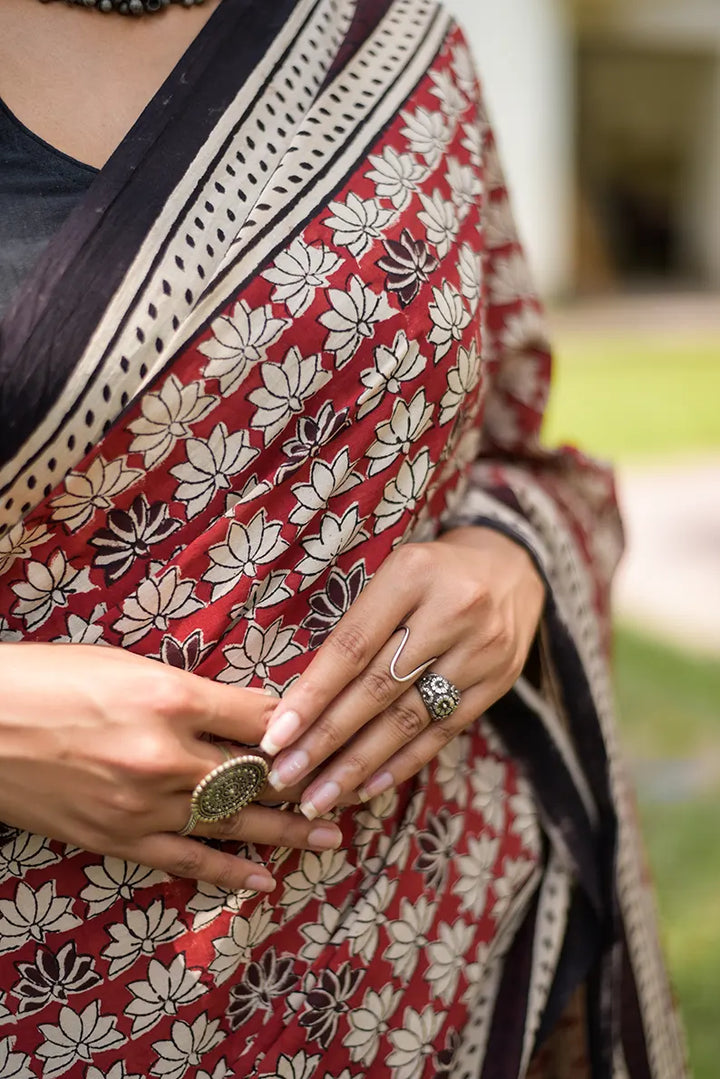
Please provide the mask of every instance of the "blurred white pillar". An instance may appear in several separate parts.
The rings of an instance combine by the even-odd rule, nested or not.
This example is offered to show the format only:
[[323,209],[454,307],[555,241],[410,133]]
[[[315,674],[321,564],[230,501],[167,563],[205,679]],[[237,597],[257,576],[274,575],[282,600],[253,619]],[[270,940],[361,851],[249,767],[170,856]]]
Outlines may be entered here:
[[571,287],[573,254],[573,58],[571,30],[557,0],[445,0],[448,7],[465,29],[476,57],[512,191],[514,208],[540,291],[545,297],[561,295]]

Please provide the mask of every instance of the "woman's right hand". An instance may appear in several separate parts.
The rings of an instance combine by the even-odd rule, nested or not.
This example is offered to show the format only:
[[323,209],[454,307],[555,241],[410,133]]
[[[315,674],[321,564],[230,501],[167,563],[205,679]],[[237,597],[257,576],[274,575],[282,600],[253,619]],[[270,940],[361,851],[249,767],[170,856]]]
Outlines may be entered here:
[[[176,876],[203,880],[228,889],[272,890],[275,881],[265,867],[177,834],[188,820],[191,793],[198,782],[224,759],[220,749],[202,736],[250,746],[259,744],[277,701],[263,692],[224,685],[117,648],[99,645],[0,643],[0,821],[97,853],[137,862]],[[312,824],[296,813],[252,804],[227,821],[197,827],[193,835],[270,845],[322,850],[340,846],[341,832],[327,820]]]

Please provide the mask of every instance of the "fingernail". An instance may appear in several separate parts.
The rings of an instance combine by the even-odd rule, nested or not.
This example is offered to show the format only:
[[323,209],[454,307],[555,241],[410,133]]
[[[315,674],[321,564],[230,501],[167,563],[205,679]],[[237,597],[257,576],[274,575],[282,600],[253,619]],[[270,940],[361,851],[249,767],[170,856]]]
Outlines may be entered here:
[[268,781],[277,791],[281,791],[302,777],[309,767],[309,755],[304,750],[297,750],[290,754],[276,765],[269,774]]
[[310,799],[301,803],[300,808],[308,820],[313,820],[321,814],[326,812],[336,804],[341,794],[341,786],[334,781],[327,781],[318,788]]
[[276,885],[276,881],[269,875],[262,873],[252,873],[246,880],[246,884],[247,888],[258,891],[269,892],[273,891]]
[[371,778],[365,786],[359,788],[358,795],[361,801],[365,803],[374,797],[384,792],[392,787],[394,783],[394,777],[388,772],[383,772]]
[[260,748],[269,755],[274,756],[291,742],[300,729],[301,719],[295,711],[287,711],[282,713],[276,718],[271,719],[269,726],[260,744]]
[[311,846],[321,850],[332,849],[336,849],[342,844],[342,834],[339,829],[325,824],[314,827],[309,834],[308,841]]

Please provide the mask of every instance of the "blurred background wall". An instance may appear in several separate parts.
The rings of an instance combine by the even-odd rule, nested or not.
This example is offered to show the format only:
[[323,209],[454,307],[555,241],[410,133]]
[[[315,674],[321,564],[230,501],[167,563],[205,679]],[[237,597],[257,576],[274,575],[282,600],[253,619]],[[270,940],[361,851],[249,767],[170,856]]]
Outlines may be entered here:
[[716,835],[720,818],[720,0],[445,0],[466,29],[476,55],[520,227],[550,319],[555,349],[555,378],[544,434],[549,443],[567,441],[614,462],[628,545],[615,590],[615,675],[624,744],[636,777],[641,816],[655,878],[671,970],[686,1022],[695,1079],[717,1079],[720,1071],[720,853]]

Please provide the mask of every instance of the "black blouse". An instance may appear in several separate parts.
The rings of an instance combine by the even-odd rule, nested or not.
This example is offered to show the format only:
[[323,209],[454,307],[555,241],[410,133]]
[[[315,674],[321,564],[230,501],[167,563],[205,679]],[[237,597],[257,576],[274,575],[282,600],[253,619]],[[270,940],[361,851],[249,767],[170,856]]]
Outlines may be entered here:
[[49,241],[59,229],[91,184],[97,170],[72,158],[48,144],[23,125],[0,98],[0,319],[4,315],[17,288],[32,269]]

